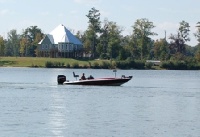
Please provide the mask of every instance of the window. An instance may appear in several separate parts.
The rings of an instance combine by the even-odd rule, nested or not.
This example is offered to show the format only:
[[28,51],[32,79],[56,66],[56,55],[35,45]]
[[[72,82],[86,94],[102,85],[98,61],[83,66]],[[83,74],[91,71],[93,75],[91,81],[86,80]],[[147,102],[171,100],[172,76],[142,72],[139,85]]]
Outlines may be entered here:
[[65,46],[65,47],[67,51],[67,43]]
[[70,43],[69,48],[69,50],[72,50],[72,45]]

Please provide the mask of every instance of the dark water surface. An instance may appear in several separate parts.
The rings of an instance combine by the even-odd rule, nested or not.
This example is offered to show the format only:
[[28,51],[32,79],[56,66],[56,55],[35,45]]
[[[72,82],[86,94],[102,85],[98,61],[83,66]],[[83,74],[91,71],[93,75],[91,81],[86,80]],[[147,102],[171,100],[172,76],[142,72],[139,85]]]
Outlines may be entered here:
[[146,70],[118,70],[117,76],[126,75],[133,75],[133,79],[122,86],[118,87],[90,86],[77,86],[57,85],[57,75],[62,74],[66,75],[67,79],[74,80],[72,73],[74,71],[80,75],[84,72],[87,76],[91,74],[95,77],[115,76],[111,70],[77,69],[52,69],[30,68],[0,68],[0,137],[200,137],[200,71],[170,71],[164,70],[160,71]]

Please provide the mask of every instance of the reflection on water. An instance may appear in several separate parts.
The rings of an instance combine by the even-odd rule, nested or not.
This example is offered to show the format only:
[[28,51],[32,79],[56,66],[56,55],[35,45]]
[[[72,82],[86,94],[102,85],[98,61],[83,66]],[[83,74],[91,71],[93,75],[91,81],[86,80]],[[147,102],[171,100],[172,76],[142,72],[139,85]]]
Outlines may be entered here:
[[66,121],[65,123],[66,116],[64,112],[66,110],[65,101],[64,103],[64,98],[59,94],[54,93],[54,94],[51,95],[52,100],[49,105],[50,105],[50,107],[51,113],[50,111],[48,118],[49,116],[49,123],[50,127],[49,125],[50,130],[53,134],[54,135],[58,137],[64,137],[63,130],[66,130]]
[[74,79],[72,73],[74,70],[78,75],[83,72],[87,75],[91,74],[96,77],[107,76],[114,76],[111,70],[83,70],[79,69],[75,70],[65,69],[44,69],[22,68],[0,68],[0,129],[1,137],[5,137],[10,136],[14,137],[25,136],[33,137],[37,136],[66,137],[66,136],[75,137],[79,136],[84,137],[100,137],[104,136],[127,137],[133,136],[164,137],[174,136],[179,137],[199,136],[200,132],[200,114],[200,71],[165,71],[133,70],[119,70],[116,76],[127,75],[133,75],[133,79],[124,85],[119,87],[87,86],[75,86],[57,85],[56,79],[59,74],[67,75],[67,79]]

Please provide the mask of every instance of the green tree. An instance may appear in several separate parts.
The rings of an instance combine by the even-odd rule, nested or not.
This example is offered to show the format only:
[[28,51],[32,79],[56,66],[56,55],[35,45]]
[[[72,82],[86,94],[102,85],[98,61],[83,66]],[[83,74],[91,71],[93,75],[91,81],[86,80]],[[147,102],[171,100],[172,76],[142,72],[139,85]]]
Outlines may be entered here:
[[133,60],[132,52],[133,48],[132,50],[131,41],[131,37],[127,35],[128,36],[123,36],[121,39],[121,47],[119,53],[119,58],[120,60],[124,60],[128,58],[132,58]]
[[92,37],[92,31],[88,30],[86,30],[83,35],[82,38],[83,45],[84,49],[84,52],[87,54],[92,54],[92,39],[93,35]]
[[0,56],[4,56],[5,45],[3,37],[0,36]]
[[154,43],[153,52],[154,50],[154,58],[158,60],[167,60],[169,57],[169,53],[168,42],[164,39],[159,39],[161,40],[156,40]]
[[195,55],[196,60],[199,62],[200,62],[200,51],[199,49]]
[[189,27],[190,29],[189,23],[188,23],[184,21],[180,22],[179,28],[177,34],[173,35],[172,33],[171,36],[168,38],[171,40],[170,43],[169,48],[170,46],[170,53],[172,54],[176,54],[176,53],[185,55],[186,47],[185,42],[190,41],[189,34],[189,30],[190,32]]
[[136,43],[139,48],[140,52],[140,58],[142,59],[146,56],[147,58],[147,54],[151,51],[148,51],[149,48],[148,47],[151,42],[151,40],[150,36],[152,36],[157,35],[157,34],[151,31],[155,26],[154,27],[153,22],[151,22],[147,19],[145,18],[140,19],[136,20],[136,21],[132,27],[133,27],[133,36],[136,40]]
[[84,44],[84,51],[86,54],[90,54],[91,52],[91,41],[88,39],[86,39],[83,44]]
[[121,40],[122,34],[121,36],[122,29],[115,23],[117,22],[109,22],[108,29],[108,50],[107,48],[108,54],[109,54],[111,59],[114,58],[118,57],[120,49],[121,49]]
[[17,30],[12,29],[14,30],[9,31],[7,35],[8,35],[8,39],[5,45],[5,55],[10,56],[19,56],[19,46],[20,48],[19,44],[20,45],[19,43],[20,39],[20,35],[17,34]]
[[37,46],[39,42],[43,37],[44,34],[42,33],[41,29],[36,26],[31,26],[27,28],[26,28],[22,35],[22,38],[27,39],[28,43],[27,41],[28,44],[26,48],[26,56],[36,56],[37,54]]
[[200,43],[200,22],[198,22],[196,28],[197,26],[197,32],[195,33],[194,34],[197,39],[198,43]]
[[196,54],[195,52],[195,56],[196,60],[200,62],[200,22],[198,22],[196,28],[197,26],[197,32],[195,33],[194,34],[197,39],[198,43],[198,44],[195,48]]
[[109,22],[106,18],[103,23],[103,27],[101,29],[101,34],[99,40],[99,44],[97,46],[97,55],[98,53],[101,57],[102,58],[106,59],[107,58],[108,58],[107,52],[108,46],[108,39],[109,41],[108,35],[109,31],[108,33]]
[[92,57],[94,58],[96,57],[96,53],[97,37],[97,33],[101,32],[100,31],[101,25],[100,19],[100,15],[99,10],[98,10],[93,7],[91,10],[90,9],[88,15],[85,16],[87,16],[89,20],[89,24],[88,31],[91,31],[88,33],[91,33],[90,39],[92,42]]
[[27,55],[27,47],[29,43],[28,39],[24,38],[23,37],[20,41],[20,55],[23,57]]
[[[39,27],[38,29],[38,26],[31,26],[27,28],[26,28],[23,34],[23,36],[27,37],[31,43],[36,44],[37,44],[38,41],[36,41],[36,38],[38,34],[43,35],[42,31]],[[34,43],[35,42],[37,43]]]
[[36,36],[34,40],[33,44],[36,45],[35,54],[37,56],[39,56],[38,43],[42,40],[43,36],[43,34],[41,33],[36,33]]
[[139,48],[137,44],[137,37],[134,35],[130,35],[128,38],[128,42],[129,40],[128,44],[129,42],[128,47],[128,48],[130,52],[130,56],[131,55],[130,57],[133,59],[140,59],[141,57]]

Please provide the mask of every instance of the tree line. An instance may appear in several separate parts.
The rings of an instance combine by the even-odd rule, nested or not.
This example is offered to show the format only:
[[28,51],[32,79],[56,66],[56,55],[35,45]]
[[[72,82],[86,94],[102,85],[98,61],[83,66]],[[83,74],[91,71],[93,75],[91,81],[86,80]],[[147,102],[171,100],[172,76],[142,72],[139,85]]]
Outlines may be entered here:
[[9,31],[7,34],[7,39],[3,39],[2,35],[1,37],[0,35],[0,56],[11,56],[18,57],[16,56],[27,57],[33,57],[37,56],[38,52],[37,50],[37,46],[40,40],[43,38],[44,34],[43,34],[41,29],[36,26],[31,26],[23,30],[22,34],[18,34],[17,32],[18,31],[14,29]]
[[[83,42],[84,48],[84,52],[91,55],[92,59],[101,58],[99,59],[122,60],[159,60],[167,62],[168,61],[177,61],[199,63],[200,61],[200,22],[196,23],[197,31],[194,35],[199,44],[195,45],[187,45],[186,42],[190,41],[190,27],[189,23],[185,21],[181,21],[178,28],[176,33],[172,34],[168,37],[161,38],[157,40],[153,40],[152,36],[158,35],[151,30],[156,27],[151,21],[145,18],[137,19],[132,26],[132,34],[124,36],[122,35],[123,29],[115,22],[105,19],[101,22],[101,15],[99,11],[95,8],[91,8],[86,16],[88,19],[88,25],[87,29],[83,32],[78,31],[75,35]],[[38,43],[44,36],[41,29],[36,26],[31,26],[23,30],[22,34],[18,34],[16,30],[9,30],[7,40],[0,36],[0,56],[18,56],[35,57],[38,55],[37,46]]]
[[151,30],[156,27],[152,22],[145,18],[137,19],[132,26],[132,34],[125,36],[122,35],[123,28],[122,28],[116,24],[118,23],[110,21],[106,18],[102,23],[100,20],[100,14],[98,9],[92,8],[89,12],[87,16],[89,20],[89,25],[87,30],[81,35],[78,32],[77,36],[81,39],[84,44],[85,49],[92,54],[93,57],[104,58],[109,58],[123,60],[128,58],[132,58],[140,60],[152,59],[157,60],[165,60],[176,59],[180,60],[186,57],[194,57],[199,61],[200,41],[200,22],[197,22],[197,32],[194,34],[199,44],[191,46],[186,44],[186,42],[190,41],[190,27],[188,22],[182,20],[179,24],[179,27],[176,34],[172,34],[168,37],[162,38],[155,41],[150,37],[157,35],[156,33]]

